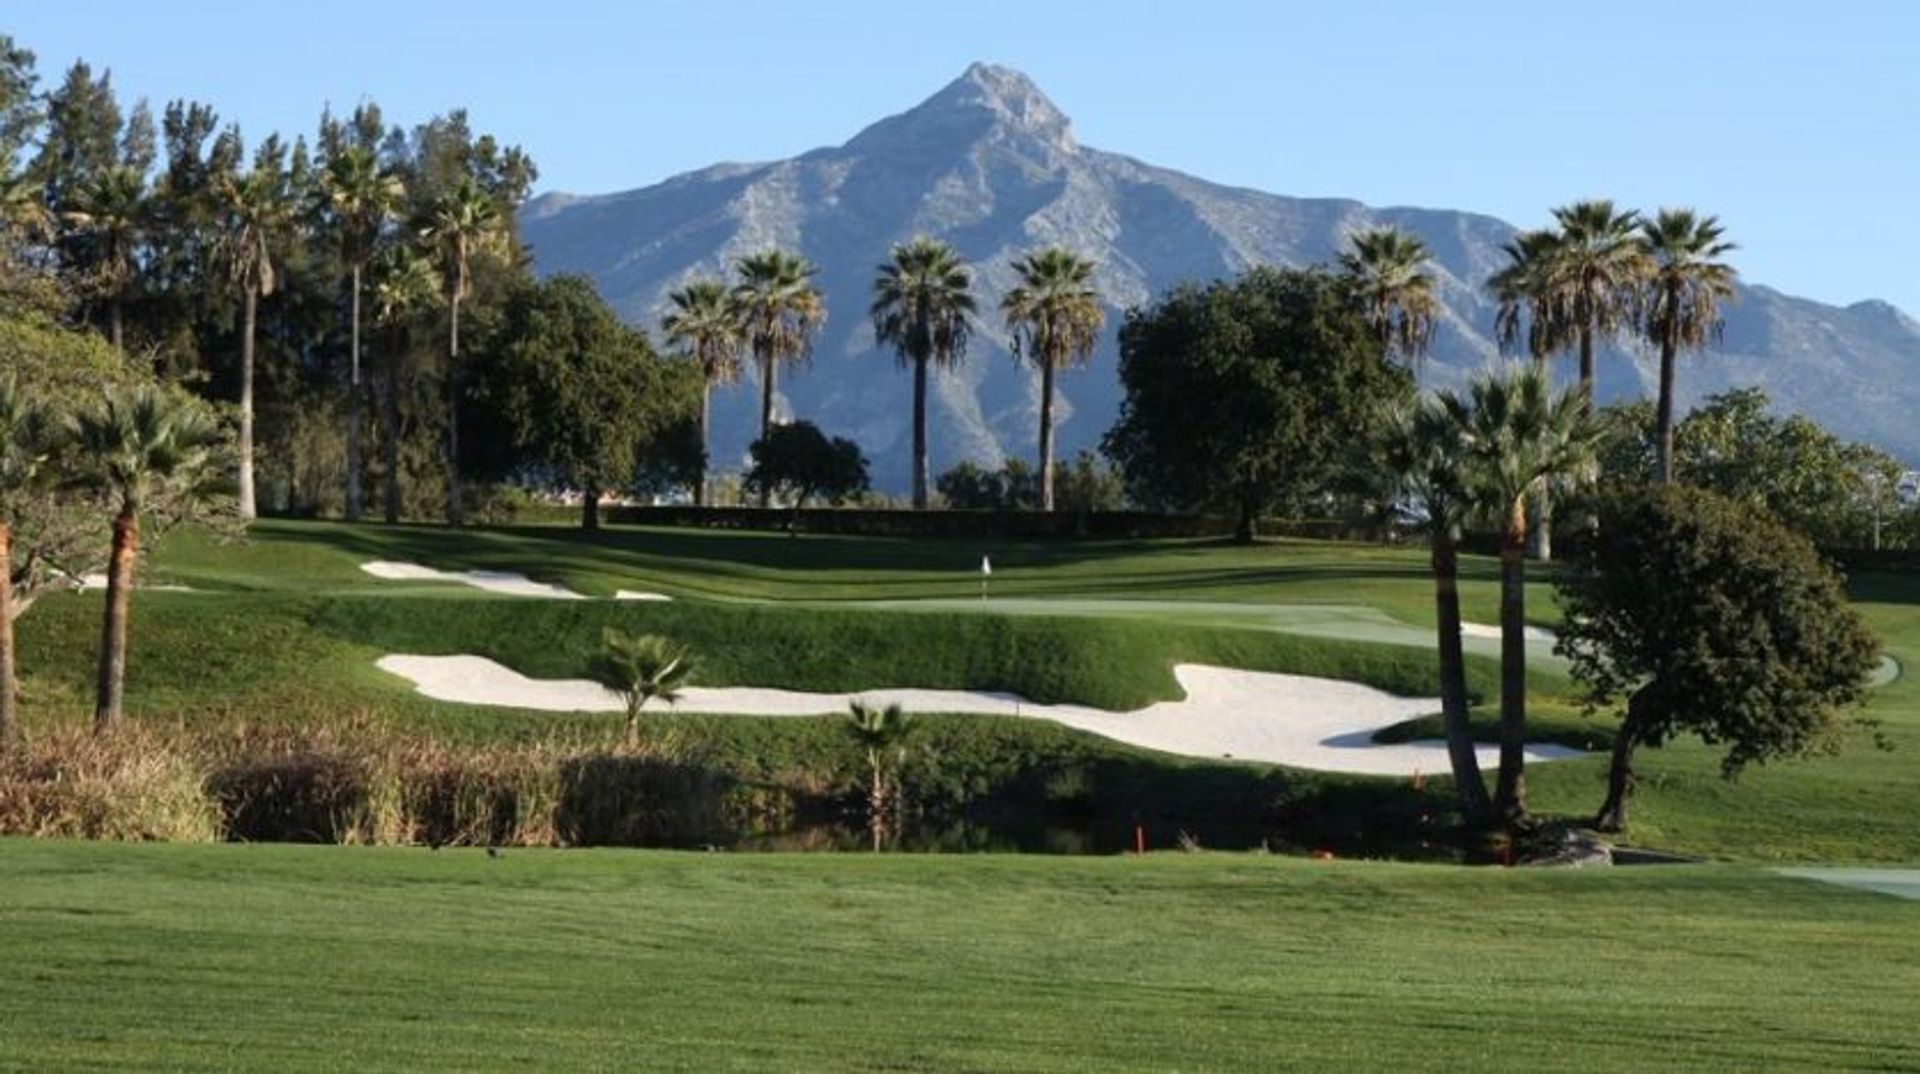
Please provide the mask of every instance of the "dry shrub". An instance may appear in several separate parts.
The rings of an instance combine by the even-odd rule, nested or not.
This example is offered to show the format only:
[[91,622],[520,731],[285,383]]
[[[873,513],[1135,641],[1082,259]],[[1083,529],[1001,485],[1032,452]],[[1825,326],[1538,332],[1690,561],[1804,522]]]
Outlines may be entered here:
[[77,729],[62,729],[39,737],[24,756],[0,763],[0,834],[22,834],[40,837],[121,840],[215,841],[222,837],[223,829],[219,808],[204,792],[206,769],[191,752],[173,749],[164,734],[136,727],[103,739]]
[[223,722],[209,726],[134,725],[103,740],[73,729],[42,736],[26,761],[0,762],[0,834],[102,838],[452,845],[695,845],[729,840],[756,799],[719,772],[672,756],[678,747],[670,741],[609,752],[579,740],[550,739],[515,743],[455,745],[362,718],[320,726]]

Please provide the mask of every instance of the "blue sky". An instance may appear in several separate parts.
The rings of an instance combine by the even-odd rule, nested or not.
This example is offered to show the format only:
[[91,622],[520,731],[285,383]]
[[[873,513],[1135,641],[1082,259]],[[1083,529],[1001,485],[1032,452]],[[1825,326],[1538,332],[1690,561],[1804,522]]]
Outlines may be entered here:
[[1220,181],[1284,193],[1483,211],[1524,225],[1542,222],[1550,205],[1597,194],[1635,205],[1691,204],[1724,217],[1748,279],[1831,302],[1883,297],[1920,316],[1920,216],[1906,204],[1920,184],[1920,2],[1823,2],[1396,3],[1014,2],[905,3],[635,0],[631,3],[347,0],[305,5],[209,0],[164,5],[111,0],[80,5],[24,0],[11,4],[3,28],[38,53],[44,82],[79,56],[110,69],[124,97],[206,99],[254,139],[267,130],[309,131],[323,103],[345,110],[367,96],[406,122],[465,104],[479,127],[526,146],[543,170],[539,189],[589,193],[630,188],[720,160],[771,159],[844,140],[873,119],[909,108],[980,58],[1024,69],[1074,121],[1080,141]]

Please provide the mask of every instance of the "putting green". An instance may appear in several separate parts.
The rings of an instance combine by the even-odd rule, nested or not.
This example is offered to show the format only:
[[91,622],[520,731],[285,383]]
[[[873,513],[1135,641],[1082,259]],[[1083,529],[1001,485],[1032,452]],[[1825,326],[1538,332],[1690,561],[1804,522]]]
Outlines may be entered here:
[[[987,614],[1141,619],[1204,626],[1262,629],[1325,638],[1432,648],[1436,639],[1432,628],[1403,622],[1371,606],[1323,604],[1258,604],[1223,602],[1026,597],[988,599],[936,599],[833,602],[834,607],[852,606],[899,611],[973,612]],[[1552,654],[1552,639],[1531,635],[1528,640],[1529,659],[1564,669],[1565,661]],[[1463,635],[1465,651],[1492,657],[1499,656],[1499,638]]]
[[1776,870],[1782,874],[1920,901],[1920,869],[1868,868],[1789,868]]

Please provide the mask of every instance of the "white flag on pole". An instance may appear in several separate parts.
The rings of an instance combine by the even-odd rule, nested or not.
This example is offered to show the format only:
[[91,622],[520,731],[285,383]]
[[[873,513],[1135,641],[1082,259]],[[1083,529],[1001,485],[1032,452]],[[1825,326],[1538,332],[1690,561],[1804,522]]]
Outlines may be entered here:
[[989,557],[983,555],[980,569],[982,576],[989,576],[993,573]]

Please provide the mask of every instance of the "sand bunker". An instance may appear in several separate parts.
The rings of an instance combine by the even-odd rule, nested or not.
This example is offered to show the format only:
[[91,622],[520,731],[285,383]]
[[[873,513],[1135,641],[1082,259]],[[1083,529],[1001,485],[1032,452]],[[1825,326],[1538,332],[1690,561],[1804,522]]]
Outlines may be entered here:
[[[108,577],[104,572],[84,574],[75,580],[76,587],[80,592],[101,591],[107,589]],[[174,584],[141,584],[136,580],[136,588],[148,591],[195,592],[191,587]]]
[[397,581],[420,581],[462,584],[493,593],[553,599],[585,599],[583,595],[560,586],[533,581],[521,573],[486,571],[446,572],[416,564],[393,561],[372,561],[361,564],[361,570],[378,578]]
[[[1462,622],[1461,633],[1463,637],[1499,640],[1502,636],[1501,628],[1497,625]],[[1523,637],[1526,642],[1537,644],[1551,644],[1557,640],[1556,634],[1548,629],[1532,626],[1523,626]]]
[[[395,561],[370,561],[360,565],[363,571],[378,578],[396,581],[417,581],[462,584],[489,592],[518,596],[568,600],[589,599],[584,595],[555,584],[537,582],[520,573],[493,571],[473,571],[449,572],[411,563]],[[616,592],[613,599],[624,601],[672,601],[671,597],[664,594],[623,589]]]
[[[1343,681],[1186,664],[1174,668],[1187,697],[1124,713],[1074,705],[1039,705],[1006,693],[916,689],[881,689],[846,695],[747,687],[687,689],[673,711],[684,713],[780,716],[839,715],[855,697],[876,704],[900,704],[912,711],[985,714],[1047,719],[1133,745],[1187,756],[1262,761],[1335,772],[1400,776],[1449,770],[1443,742],[1429,740],[1387,745],[1372,742],[1375,731],[1438,710],[1438,700],[1399,697],[1362,685]],[[558,712],[621,711],[621,699],[589,680],[533,680],[484,657],[391,655],[380,659],[378,667],[412,681],[423,695],[444,701]],[[1529,760],[1546,761],[1581,755],[1579,751],[1552,744],[1528,747]],[[1497,750],[1486,746],[1480,752],[1483,765],[1497,765]]]

